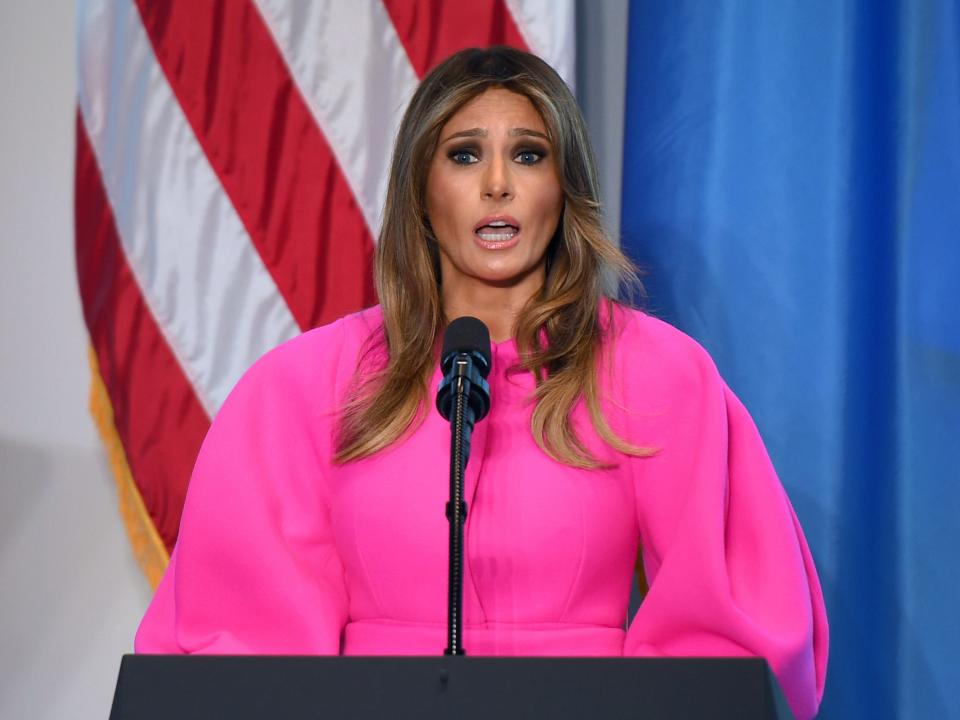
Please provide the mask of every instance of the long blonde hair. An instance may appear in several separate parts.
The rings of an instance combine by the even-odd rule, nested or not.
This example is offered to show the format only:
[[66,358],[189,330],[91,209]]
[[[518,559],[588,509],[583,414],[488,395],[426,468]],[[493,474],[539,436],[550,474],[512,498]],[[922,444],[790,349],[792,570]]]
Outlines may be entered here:
[[336,458],[339,463],[364,458],[388,446],[420,423],[430,405],[427,383],[437,361],[437,343],[445,321],[441,302],[438,248],[426,219],[426,179],[442,127],[466,103],[490,88],[503,88],[528,97],[543,119],[555,156],[565,204],[559,227],[547,251],[548,267],[545,283],[518,314],[514,330],[523,369],[534,374],[536,385],[531,431],[536,443],[552,458],[574,467],[593,468],[601,466],[572,427],[571,412],[582,398],[597,434],[613,448],[634,455],[649,454],[614,434],[600,410],[598,366],[604,332],[612,321],[612,301],[607,318],[600,317],[602,297],[613,301],[623,283],[636,284],[635,268],[609,239],[603,229],[596,166],[586,127],[574,97],[556,71],[536,56],[505,46],[459,51],[435,68],[420,84],[403,117],[393,153],[383,221],[375,255],[375,280],[383,317],[383,329],[366,348],[374,363],[361,363],[353,389],[341,413]]

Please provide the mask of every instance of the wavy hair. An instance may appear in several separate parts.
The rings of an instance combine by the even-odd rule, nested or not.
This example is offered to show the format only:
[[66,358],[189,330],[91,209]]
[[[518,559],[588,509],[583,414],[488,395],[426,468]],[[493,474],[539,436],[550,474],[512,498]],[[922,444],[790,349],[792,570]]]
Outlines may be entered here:
[[[611,330],[616,296],[624,284],[638,285],[635,268],[608,237],[603,227],[595,159],[579,107],[565,83],[548,64],[534,55],[504,46],[459,51],[437,66],[419,85],[403,117],[394,148],[382,226],[375,254],[375,281],[383,316],[382,331],[372,337],[340,417],[336,461],[345,462],[366,457],[392,444],[422,421],[429,402],[427,383],[437,362],[438,344],[445,322],[440,291],[439,250],[426,218],[426,179],[442,128],[463,105],[490,88],[503,88],[527,97],[542,117],[556,160],[565,205],[558,228],[547,249],[547,271],[544,285],[520,310],[513,329],[520,354],[519,370],[532,372],[536,382],[531,428],[533,438],[546,454],[565,464],[583,468],[603,467],[574,429],[571,413],[582,399],[598,435],[612,448],[635,456],[650,452],[627,442],[613,432],[600,410],[599,366],[604,335]],[[601,318],[602,298],[612,300]]]

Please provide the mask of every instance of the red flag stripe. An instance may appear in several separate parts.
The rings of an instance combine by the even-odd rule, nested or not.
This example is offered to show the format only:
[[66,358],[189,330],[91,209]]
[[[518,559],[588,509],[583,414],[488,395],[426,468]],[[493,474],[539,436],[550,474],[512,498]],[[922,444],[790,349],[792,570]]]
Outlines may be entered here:
[[325,138],[316,125],[260,16],[249,1],[195,4],[138,0],[137,5],[156,57],[197,138],[296,321],[304,329],[322,324],[375,302],[371,270],[373,240],[363,216]]
[[470,2],[447,2],[443,0],[383,0],[386,8],[416,72],[421,78],[443,59],[464,48],[503,44],[527,50],[527,46],[504,0],[474,0]]
[[78,279],[85,319],[113,409],[115,425],[146,507],[168,551],[173,549],[191,467],[210,422],[144,301],[138,285],[127,263],[94,152],[78,111],[75,180],[76,246]]

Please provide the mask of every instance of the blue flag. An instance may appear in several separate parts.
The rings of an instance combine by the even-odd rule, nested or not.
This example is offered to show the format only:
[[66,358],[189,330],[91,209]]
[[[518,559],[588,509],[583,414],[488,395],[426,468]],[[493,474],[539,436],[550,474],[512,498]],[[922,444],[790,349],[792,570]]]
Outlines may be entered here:
[[960,334],[960,9],[952,1],[679,2],[633,2],[630,11],[622,206],[623,246],[645,271],[646,308],[700,339],[755,418],[809,539],[824,587],[831,631],[831,650],[821,718],[960,718]]

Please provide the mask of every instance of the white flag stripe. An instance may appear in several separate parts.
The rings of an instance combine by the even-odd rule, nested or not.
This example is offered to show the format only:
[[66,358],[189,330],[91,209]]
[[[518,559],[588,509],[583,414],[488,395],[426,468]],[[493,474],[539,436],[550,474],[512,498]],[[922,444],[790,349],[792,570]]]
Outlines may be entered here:
[[575,53],[575,6],[573,0],[504,0],[530,51],[543,59],[558,72],[573,91],[575,87],[576,58]]
[[299,328],[250,239],[190,127],[156,59],[134,4],[107,0],[82,0],[78,5],[78,39],[79,105],[99,166],[128,263],[153,317],[207,412],[212,417],[245,370],[263,353],[299,332]]
[[254,0],[310,110],[327,140],[359,205],[374,239],[379,235],[393,144],[404,111],[418,83],[418,78],[381,0],[317,0],[313,2],[287,2],[283,0]]

